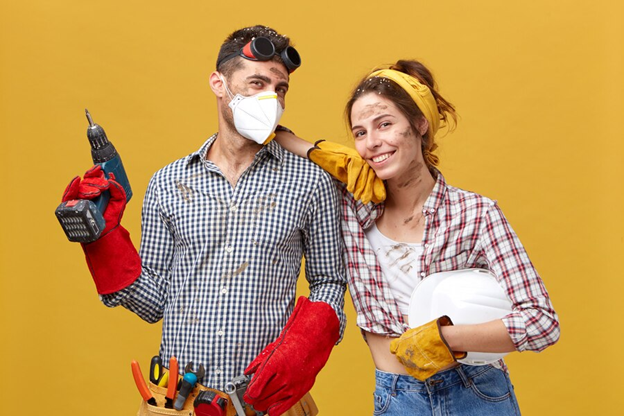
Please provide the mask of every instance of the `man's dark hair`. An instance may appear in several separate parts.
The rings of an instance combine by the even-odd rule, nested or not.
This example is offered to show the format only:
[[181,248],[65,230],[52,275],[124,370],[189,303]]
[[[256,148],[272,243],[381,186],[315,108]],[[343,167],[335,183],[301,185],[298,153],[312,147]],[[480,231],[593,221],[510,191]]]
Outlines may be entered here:
[[[217,63],[227,56],[237,52],[254,38],[261,37],[265,37],[271,40],[275,47],[276,53],[271,60],[281,62],[280,52],[290,45],[290,40],[286,35],[281,35],[276,31],[270,27],[259,25],[251,27],[243,28],[235,31],[227,37],[222,45],[217,58]],[[242,66],[242,57],[235,57],[219,64],[216,69],[227,77],[235,70]]]

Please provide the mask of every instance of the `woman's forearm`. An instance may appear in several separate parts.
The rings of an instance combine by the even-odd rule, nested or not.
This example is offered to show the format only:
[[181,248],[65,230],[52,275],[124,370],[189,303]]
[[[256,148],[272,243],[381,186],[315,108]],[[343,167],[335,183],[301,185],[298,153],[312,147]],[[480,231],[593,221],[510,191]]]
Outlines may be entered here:
[[291,152],[303,158],[307,158],[307,154],[308,150],[315,146],[313,144],[289,132],[283,131],[276,131],[276,135],[275,139],[282,147]]
[[511,352],[516,350],[515,346],[508,333],[507,329],[502,320],[497,320],[481,324],[463,325],[443,326],[441,329],[442,334],[452,351],[459,352],[471,351],[476,352],[485,352],[500,353]]

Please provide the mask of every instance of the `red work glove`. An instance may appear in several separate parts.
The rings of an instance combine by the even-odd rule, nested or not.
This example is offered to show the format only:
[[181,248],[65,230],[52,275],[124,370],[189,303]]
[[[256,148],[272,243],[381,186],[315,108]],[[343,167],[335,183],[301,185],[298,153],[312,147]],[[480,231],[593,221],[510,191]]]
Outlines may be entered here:
[[114,174],[107,180],[100,165],[96,165],[85,173],[84,178],[76,177],[70,182],[63,195],[62,202],[77,199],[94,199],[107,189],[110,193],[110,199],[103,215],[106,225],[99,239],[91,243],[81,245],[85,254],[88,265],[99,294],[108,294],[116,292],[128,286],[138,278],[141,272],[141,263],[140,258],[130,238],[128,231],[119,224],[126,206],[126,194],[121,185],[114,180]]
[[312,387],[317,375],[326,363],[333,347],[339,338],[339,321],[333,308],[325,302],[312,302],[304,297],[300,297],[294,310],[278,339],[267,346],[245,370],[246,375],[254,374],[244,396],[245,401],[259,411],[267,411],[270,416],[279,416],[295,405]]

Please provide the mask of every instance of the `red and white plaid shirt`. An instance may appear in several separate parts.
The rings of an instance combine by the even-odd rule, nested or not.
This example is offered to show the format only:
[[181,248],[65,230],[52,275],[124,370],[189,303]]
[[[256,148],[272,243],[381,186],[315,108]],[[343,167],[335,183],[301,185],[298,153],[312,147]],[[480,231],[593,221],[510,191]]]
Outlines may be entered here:
[[[435,187],[423,206],[425,225],[422,243],[424,249],[419,261],[419,274],[413,277],[419,281],[433,273],[472,268],[479,268],[491,270],[505,290],[513,304],[513,310],[503,321],[518,351],[540,351],[558,341],[560,331],[558,319],[542,281],[533,266],[524,248],[495,201],[482,196],[447,185],[442,175],[438,172]],[[343,195],[342,210],[343,239],[346,247],[345,262],[347,266],[350,291],[357,313],[357,324],[363,330],[382,335],[398,336],[409,329],[384,278],[375,254],[364,233],[383,213],[383,204],[364,204],[357,200],[341,185]]]

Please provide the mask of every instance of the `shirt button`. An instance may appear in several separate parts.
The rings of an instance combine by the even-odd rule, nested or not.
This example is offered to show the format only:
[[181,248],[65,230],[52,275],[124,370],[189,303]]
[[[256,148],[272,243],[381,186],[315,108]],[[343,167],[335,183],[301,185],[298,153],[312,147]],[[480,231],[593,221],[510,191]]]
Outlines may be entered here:
[[224,331],[223,330],[219,330],[218,332],[217,330],[217,334],[218,336],[222,336],[224,335]]
[[225,251],[229,253],[231,253],[233,251],[233,247],[231,246],[226,246]]
[[222,295],[223,294],[226,294],[228,291],[229,290],[225,287],[224,286],[221,290]]
[[424,278],[426,274],[424,273],[426,272],[422,272],[421,271],[420,276]]
[[425,248],[428,248],[429,246],[428,242],[427,244],[426,242],[424,245]]
[[235,212],[237,210],[237,206],[236,205],[232,205],[230,208],[231,213],[232,212]]
[[219,368],[218,367],[215,371],[216,374],[221,374],[222,372],[223,371]]

